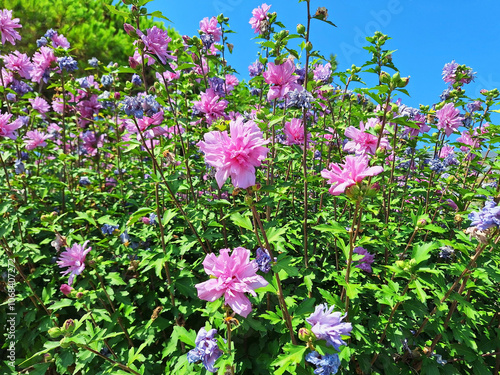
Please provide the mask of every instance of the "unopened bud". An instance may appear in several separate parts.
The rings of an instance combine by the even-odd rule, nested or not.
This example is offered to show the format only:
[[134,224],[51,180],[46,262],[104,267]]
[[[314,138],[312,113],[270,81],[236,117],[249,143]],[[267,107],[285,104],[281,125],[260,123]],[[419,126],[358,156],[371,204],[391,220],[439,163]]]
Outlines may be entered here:
[[66,337],[61,339],[60,344],[61,348],[65,349],[66,348],[70,347],[71,343],[72,342],[68,342]]
[[307,52],[310,52],[313,48],[313,46],[311,42],[309,40],[306,44],[305,48]]
[[124,23],[124,29],[127,33],[127,34],[131,36],[135,36],[136,34],[135,28],[130,24],[126,23]]
[[48,330],[48,333],[51,338],[56,338],[62,335],[63,334],[60,328],[58,327],[53,327]]
[[310,339],[315,340],[316,338],[316,337],[313,332],[306,328],[300,328],[299,331],[298,335],[299,339],[305,342],[309,341]]
[[44,362],[50,362],[52,360],[52,356],[51,353],[45,353],[44,356]]
[[418,228],[422,228],[426,226],[428,223],[426,219],[422,218],[417,221],[417,226]]
[[71,319],[69,319],[65,321],[63,325],[63,328],[66,334],[70,334],[74,331],[75,327],[75,322]]
[[306,29],[306,27],[302,24],[297,24],[297,29],[296,29],[298,34],[302,34],[301,35],[305,33]]

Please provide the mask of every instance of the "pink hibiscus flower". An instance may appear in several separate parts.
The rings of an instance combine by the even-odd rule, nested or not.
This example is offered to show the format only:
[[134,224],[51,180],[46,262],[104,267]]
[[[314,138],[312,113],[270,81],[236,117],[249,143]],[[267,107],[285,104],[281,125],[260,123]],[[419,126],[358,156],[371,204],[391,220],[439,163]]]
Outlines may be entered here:
[[220,41],[222,35],[222,31],[220,27],[218,25],[217,19],[213,16],[209,21],[208,17],[206,17],[201,21],[200,22],[200,31],[201,31],[206,34],[212,35],[214,37],[214,41],[216,42]]
[[333,184],[329,190],[330,194],[335,195],[340,195],[349,187],[360,183],[365,177],[378,175],[379,173],[383,172],[383,167],[379,166],[372,167],[368,167],[369,163],[369,158],[365,155],[360,155],[356,156],[346,156],[345,164],[339,165],[334,163],[330,164],[330,170],[324,169],[321,173],[322,177],[328,179],[328,183]]
[[[378,136],[370,133],[366,132],[370,126],[368,121],[366,128],[361,120],[360,125],[360,130],[350,125],[345,131],[345,136],[351,138],[352,140],[346,143],[344,147],[344,151],[353,152],[357,155],[368,154],[374,155],[377,148]],[[380,142],[379,147],[389,150],[391,149],[389,142],[386,138],[382,137]]]
[[4,9],[0,11],[0,27],[1,41],[3,45],[7,41],[14,45],[16,40],[21,40],[21,35],[14,29],[23,27],[19,23],[19,18],[12,19],[12,10]]
[[9,122],[9,121],[12,116],[12,114],[0,114],[0,137],[5,137],[9,138],[13,140],[17,139],[17,134],[16,130],[22,127],[23,125],[22,120],[19,118],[14,121],[10,123]]
[[45,99],[44,99],[40,97],[35,97],[37,98],[32,98],[28,99],[34,111],[35,110],[39,112],[39,113],[43,115],[44,114],[50,110],[50,106]]
[[271,6],[264,3],[260,6],[252,10],[252,15],[254,16],[250,19],[249,24],[250,22],[251,26],[254,31],[254,33],[257,33],[261,34],[267,31],[267,27],[265,27],[267,23],[262,21],[267,21],[268,17],[267,18],[267,13],[269,10]]
[[463,118],[460,114],[460,110],[454,107],[454,103],[446,103],[441,110],[436,111],[436,116],[438,120],[437,128],[441,130],[444,129],[446,136],[449,136],[457,129],[463,124]]
[[10,70],[18,73],[22,77],[27,79],[31,79],[31,72],[33,69],[33,65],[27,55],[19,52],[20,51],[15,51],[8,55],[2,57],[5,63],[5,67]]
[[235,121],[231,121],[230,127],[231,137],[225,132],[213,131],[204,135],[204,142],[200,141],[197,145],[205,155],[205,162],[217,169],[215,177],[220,188],[228,178],[230,176],[233,186],[245,189],[251,186],[255,185],[256,178],[255,173],[255,168],[260,166],[263,159],[265,159],[269,150],[263,146],[270,141],[263,139],[263,133],[253,121],[244,122],[241,116]]
[[137,33],[141,38],[146,48],[146,52],[157,56],[163,64],[166,64],[166,58],[173,58],[167,52],[168,45],[171,40],[166,31],[160,29],[155,26],[151,28],[146,30],[147,34],[146,35],[139,30],[137,30]]
[[219,100],[220,97],[216,94],[215,90],[210,88],[204,94],[202,91],[200,101],[196,101],[193,103],[196,110],[204,114],[208,124],[212,124],[213,121],[220,117],[224,117],[224,112],[228,104],[226,100]]
[[68,284],[70,286],[72,285],[75,276],[81,274],[85,268],[85,258],[87,254],[91,251],[91,247],[86,248],[89,241],[85,241],[83,245],[75,244],[70,248],[66,247],[66,251],[61,254],[59,260],[57,263],[61,268],[68,267],[66,271],[61,272],[62,275],[66,275],[70,273]]
[[[284,127],[284,131],[286,138],[286,145],[304,145],[304,130],[303,123],[302,119],[293,118],[290,122],[286,122]],[[307,133],[307,140],[310,144],[311,133]]]
[[299,77],[293,74],[295,71],[295,66],[292,60],[286,60],[282,65],[276,65],[273,63],[268,63],[268,69],[263,75],[267,84],[272,84],[267,96],[269,101],[278,98],[282,98],[290,91],[299,90],[299,91],[303,89],[301,85],[297,84],[296,82]]
[[25,140],[26,149],[28,150],[32,150],[38,147],[43,147],[47,146],[46,140],[52,137],[51,136],[50,134],[44,134],[37,130],[32,130],[34,131],[28,131],[23,139]]
[[257,268],[256,263],[250,261],[250,250],[242,247],[237,247],[230,253],[231,249],[221,249],[218,257],[213,253],[206,255],[203,265],[206,273],[211,276],[210,280],[195,285],[198,291],[198,297],[203,300],[213,302],[224,295],[225,303],[231,307],[233,311],[244,317],[248,316],[252,309],[251,304],[245,293],[249,293],[256,297],[255,289],[268,285],[268,282],[261,276],[256,274]]

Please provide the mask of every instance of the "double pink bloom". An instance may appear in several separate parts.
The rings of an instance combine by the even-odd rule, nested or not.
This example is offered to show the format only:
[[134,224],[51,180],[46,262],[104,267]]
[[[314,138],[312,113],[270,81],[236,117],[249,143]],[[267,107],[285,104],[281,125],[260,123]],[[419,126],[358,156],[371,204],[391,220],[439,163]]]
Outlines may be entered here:
[[225,303],[231,307],[233,311],[244,317],[248,316],[252,309],[251,303],[244,293],[249,293],[256,297],[255,289],[263,287],[269,284],[263,277],[256,274],[257,268],[256,262],[250,262],[250,250],[242,247],[237,247],[230,253],[231,249],[221,249],[219,257],[212,253],[206,256],[203,265],[206,273],[211,276],[210,280],[195,285],[198,291],[198,298],[211,302],[213,302],[224,295]]
[[204,135],[204,141],[200,141],[197,145],[205,155],[205,162],[217,169],[215,177],[219,187],[222,187],[227,178],[231,177],[232,184],[236,187],[244,189],[254,185],[256,181],[255,168],[261,165],[262,160],[266,158],[269,149],[263,146],[270,141],[263,138],[263,133],[253,121],[244,122],[242,117],[237,118],[239,119],[230,122],[230,137],[226,131],[220,132],[215,130]]
[[303,89],[301,85],[297,84],[296,82],[299,77],[293,74],[295,71],[295,66],[292,60],[286,60],[282,65],[276,65],[273,63],[268,63],[268,70],[263,73],[264,78],[266,83],[274,85],[270,87],[267,97],[269,101],[279,98],[283,98],[288,92],[296,90],[300,91]]
[[359,155],[357,156],[346,156],[345,163],[340,165],[334,163],[330,164],[330,170],[324,169],[321,173],[322,177],[328,179],[328,183],[332,184],[329,190],[330,194],[335,195],[339,195],[345,192],[346,188],[358,184],[366,177],[378,175],[379,173],[383,172],[383,167],[379,166],[372,167],[368,167],[369,163],[369,158],[365,155]]

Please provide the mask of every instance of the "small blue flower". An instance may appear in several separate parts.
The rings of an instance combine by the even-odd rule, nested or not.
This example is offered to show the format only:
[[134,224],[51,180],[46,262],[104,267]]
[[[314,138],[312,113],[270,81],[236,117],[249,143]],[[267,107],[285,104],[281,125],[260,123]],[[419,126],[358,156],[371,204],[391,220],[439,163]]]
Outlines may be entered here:
[[118,230],[119,226],[117,225],[104,224],[101,228],[102,233],[105,235],[111,235],[116,231],[114,230]]
[[80,85],[81,88],[86,89],[90,87],[90,85],[88,81],[88,77],[82,77],[84,78],[79,78],[76,80]]
[[78,69],[77,61],[75,60],[70,56],[65,56],[57,59],[57,61],[61,70],[65,70],[70,73]]
[[79,183],[80,186],[87,186],[91,184],[91,182],[88,178],[87,176],[84,176],[80,178]]
[[136,86],[140,86],[142,85],[142,81],[139,75],[135,74],[134,73],[131,79],[131,82]]
[[92,57],[92,58],[88,60],[89,65],[95,68],[99,67],[98,66],[98,62],[99,62],[97,58],[96,57]]
[[42,37],[36,41],[37,45],[38,48],[42,46],[46,46],[48,42],[48,39],[47,41],[46,37]]
[[217,332],[215,328],[207,332],[203,326],[199,331],[196,338],[195,343],[195,348],[189,351],[187,355],[187,359],[189,363],[195,363],[202,362],[207,371],[212,372],[218,371],[214,367],[215,362],[223,353],[217,345],[217,341],[214,337]]
[[311,363],[317,367],[314,371],[314,374],[328,375],[337,373],[341,363],[339,358],[337,354],[326,354],[322,356],[316,351],[306,354],[305,360]]
[[467,216],[471,221],[471,227],[476,227],[480,230],[486,230],[492,227],[498,227],[500,224],[500,207],[492,200],[486,202],[484,207],[481,211],[477,212],[472,212]]
[[16,159],[14,165],[16,174],[20,174],[25,172],[25,167],[23,163],[20,159]]
[[114,81],[114,79],[112,75],[104,75],[101,77],[101,81],[102,85],[106,87],[111,86],[111,85]]
[[300,91],[296,89],[292,92],[289,93],[289,98],[290,98],[287,104],[287,107],[293,107],[303,109],[309,109],[313,106],[312,105],[311,103],[315,100],[314,99],[311,93],[305,90]]
[[47,38],[52,38],[52,37],[57,35],[58,34],[57,31],[56,31],[51,28],[52,29],[48,29],[46,33],[43,35]]
[[149,215],[150,225],[156,225],[156,223],[157,215],[153,213],[152,213]]

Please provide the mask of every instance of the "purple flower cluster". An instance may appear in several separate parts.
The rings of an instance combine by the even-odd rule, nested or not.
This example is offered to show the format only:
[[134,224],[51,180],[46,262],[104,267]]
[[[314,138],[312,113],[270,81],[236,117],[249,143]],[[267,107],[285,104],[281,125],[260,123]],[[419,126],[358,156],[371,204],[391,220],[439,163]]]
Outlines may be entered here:
[[224,353],[218,348],[217,341],[214,337],[217,332],[215,328],[207,332],[203,326],[199,331],[196,338],[195,343],[195,348],[189,351],[187,357],[189,363],[197,363],[201,362],[205,366],[206,370],[213,373],[218,370],[214,367],[215,361]]
[[58,58],[57,61],[61,70],[65,70],[70,73],[78,69],[77,61],[72,58],[73,57],[67,56],[63,56],[65,57]]
[[351,323],[343,323],[342,321],[346,315],[342,316],[340,312],[333,312],[334,306],[330,307],[329,309],[327,303],[316,306],[314,313],[308,318],[305,320],[312,326],[311,330],[319,340],[325,340],[328,346],[333,346],[337,351],[341,345],[346,345],[346,343],[341,336],[350,336],[352,325]]
[[472,212],[467,216],[471,221],[471,227],[476,227],[482,231],[486,230],[492,227],[496,227],[500,226],[500,207],[492,200],[486,202],[484,207],[481,211],[477,212]]
[[267,273],[270,271],[271,267],[271,258],[268,251],[264,247],[264,249],[259,247],[256,251],[256,255],[255,262],[257,264],[258,268],[261,272]]

